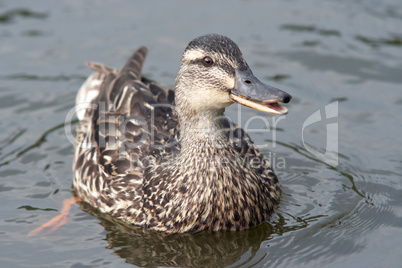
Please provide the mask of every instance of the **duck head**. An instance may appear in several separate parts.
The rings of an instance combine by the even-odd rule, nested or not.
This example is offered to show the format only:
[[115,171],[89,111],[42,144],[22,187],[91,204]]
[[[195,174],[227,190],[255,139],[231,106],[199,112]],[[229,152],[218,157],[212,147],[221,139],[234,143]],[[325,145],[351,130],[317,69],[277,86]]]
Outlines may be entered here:
[[197,114],[207,111],[223,111],[225,107],[233,103],[238,103],[265,112],[276,114],[285,114],[288,112],[287,108],[279,104],[279,102],[288,103],[292,97],[288,93],[262,83],[258,78],[254,76],[243,56],[238,46],[230,39],[224,36],[213,34],[208,34],[197,38],[191,41],[185,50],[181,60],[181,66],[176,80],[175,93],[176,108],[180,114],[190,113]]

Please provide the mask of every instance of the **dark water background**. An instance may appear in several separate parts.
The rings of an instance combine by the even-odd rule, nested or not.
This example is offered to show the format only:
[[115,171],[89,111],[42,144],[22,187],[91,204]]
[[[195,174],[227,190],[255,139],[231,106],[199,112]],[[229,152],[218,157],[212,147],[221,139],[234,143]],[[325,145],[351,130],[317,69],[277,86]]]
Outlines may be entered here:
[[[338,1],[186,1],[0,1],[0,267],[126,267],[135,266],[264,267],[400,267],[402,260],[402,3],[398,0]],[[135,48],[145,45],[150,49],[143,74],[173,87],[181,55],[188,42],[198,35],[212,32],[226,35],[237,42],[253,71],[262,81],[291,93],[294,98],[288,106],[290,112],[283,120],[275,121],[276,117],[234,105],[227,109],[227,115],[248,129],[255,142],[263,147],[264,154],[271,159],[282,184],[283,198],[279,209],[270,221],[257,228],[243,232],[169,236],[125,228],[107,219],[94,217],[90,208],[73,206],[68,223],[50,235],[27,237],[28,233],[58,214],[64,199],[71,197],[73,147],[67,138],[65,129],[75,128],[76,122],[64,122],[74,104],[76,92],[90,71],[84,61],[96,61],[120,67]],[[337,165],[331,166],[317,159],[306,150],[303,141],[325,153],[328,124],[338,125],[339,160]],[[338,112],[336,117],[320,121],[303,128],[303,123],[318,110],[325,119],[325,106],[338,100]]]

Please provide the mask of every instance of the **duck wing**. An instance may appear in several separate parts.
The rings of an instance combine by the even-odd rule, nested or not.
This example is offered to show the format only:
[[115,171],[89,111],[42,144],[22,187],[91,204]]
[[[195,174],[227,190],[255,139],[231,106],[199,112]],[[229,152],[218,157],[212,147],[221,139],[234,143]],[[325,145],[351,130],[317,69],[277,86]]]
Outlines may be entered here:
[[141,71],[147,51],[146,47],[140,47],[129,59],[121,70],[97,63],[88,63],[89,67],[95,71],[82,86],[77,96],[77,115],[80,121],[77,130],[76,158],[74,167],[75,173],[74,177],[76,190],[88,202],[106,212],[113,211],[114,215],[127,212],[120,211],[114,207],[118,200],[130,200],[126,207],[137,207],[136,202],[142,195],[142,186],[144,170],[152,159],[178,151],[178,135],[179,131],[176,117],[173,111],[174,97],[174,91],[148,78],[141,77]]

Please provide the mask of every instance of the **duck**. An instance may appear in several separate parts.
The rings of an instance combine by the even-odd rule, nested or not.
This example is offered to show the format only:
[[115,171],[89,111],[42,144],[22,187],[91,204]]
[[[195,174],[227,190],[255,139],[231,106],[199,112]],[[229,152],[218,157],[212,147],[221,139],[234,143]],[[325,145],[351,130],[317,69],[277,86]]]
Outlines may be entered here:
[[216,34],[207,34],[193,39],[184,50],[174,89],[143,76],[141,72],[147,52],[146,46],[139,48],[120,70],[94,61],[86,64],[94,71],[79,89],[76,100],[76,113],[79,120],[76,133],[73,188],[76,196],[93,207],[119,221],[131,225],[167,233],[182,233],[202,231],[239,231],[259,225],[268,219],[279,204],[281,193],[279,182],[269,161],[258,149],[246,132],[224,115],[225,108],[234,102],[264,112],[282,115],[287,113],[289,109],[278,103],[288,103],[292,97],[288,93],[262,83],[252,72],[236,43],[227,37]]

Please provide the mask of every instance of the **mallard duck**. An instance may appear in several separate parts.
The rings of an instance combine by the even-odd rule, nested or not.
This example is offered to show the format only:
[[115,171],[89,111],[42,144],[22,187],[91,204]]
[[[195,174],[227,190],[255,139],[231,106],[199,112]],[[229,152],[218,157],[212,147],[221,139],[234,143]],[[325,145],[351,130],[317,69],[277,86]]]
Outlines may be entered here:
[[287,103],[292,98],[289,94],[260,82],[253,74],[237,45],[227,37],[215,34],[208,34],[192,40],[184,51],[174,90],[141,75],[141,71],[147,51],[145,47],[140,47],[120,70],[97,63],[87,63],[94,71],[82,86],[77,96],[77,114],[79,121],[76,140],[74,168],[74,188],[77,196],[102,212],[130,224],[168,233],[179,233],[206,230],[243,230],[260,224],[269,218],[280,199],[280,189],[278,180],[269,162],[242,129],[224,116],[225,107],[237,103],[262,111],[277,114],[286,114],[288,109],[277,102]]

